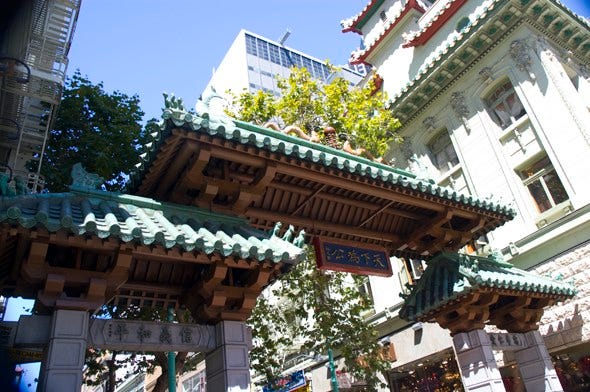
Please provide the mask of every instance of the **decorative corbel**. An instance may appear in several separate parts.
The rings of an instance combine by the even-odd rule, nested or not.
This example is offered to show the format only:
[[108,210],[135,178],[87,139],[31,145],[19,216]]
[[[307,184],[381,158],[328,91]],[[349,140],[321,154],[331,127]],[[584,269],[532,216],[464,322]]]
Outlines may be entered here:
[[494,76],[493,71],[491,67],[484,67],[479,71],[479,75],[484,84],[488,84],[495,80]]
[[422,123],[425,129],[429,132],[435,130],[435,125],[436,121],[435,117],[431,116],[427,117],[422,121]]
[[533,83],[535,82],[536,78],[534,74],[531,69],[531,64],[532,62],[529,49],[529,45],[527,44],[525,39],[519,39],[513,41],[510,45],[509,53],[511,57],[515,63],[518,69],[528,74],[530,78]]
[[469,110],[465,102],[465,98],[463,92],[458,91],[451,94],[450,104],[457,117],[461,122],[465,128],[469,135],[471,131],[468,121]]

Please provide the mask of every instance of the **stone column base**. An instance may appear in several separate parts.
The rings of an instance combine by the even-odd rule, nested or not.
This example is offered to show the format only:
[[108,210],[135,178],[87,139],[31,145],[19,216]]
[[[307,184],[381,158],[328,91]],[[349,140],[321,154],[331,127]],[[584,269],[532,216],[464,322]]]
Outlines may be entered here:
[[43,368],[40,385],[41,391],[50,392],[77,391],[81,390],[89,321],[89,315],[87,311],[67,310],[55,310],[53,314],[46,362]]
[[554,367],[550,356],[547,350],[543,339],[539,331],[530,331],[525,333],[527,348],[520,350],[514,352],[514,356],[519,368],[521,376],[527,391],[563,392],[563,390]]
[[467,392],[506,392],[491,346],[491,343],[487,334],[483,329],[479,329],[464,333],[459,333],[453,336],[453,343],[456,357],[459,364],[461,374],[464,387]]
[[237,392],[243,391],[245,392],[250,391],[249,352],[251,345],[251,338],[250,333],[244,322],[226,321],[222,321],[216,327],[216,334],[218,347],[206,355],[206,366],[207,388],[208,392],[224,392],[228,391]]

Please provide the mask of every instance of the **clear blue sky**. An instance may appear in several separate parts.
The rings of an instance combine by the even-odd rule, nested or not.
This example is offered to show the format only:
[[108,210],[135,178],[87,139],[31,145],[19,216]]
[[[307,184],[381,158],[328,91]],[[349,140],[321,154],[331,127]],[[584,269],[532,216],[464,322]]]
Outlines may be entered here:
[[[163,103],[162,92],[171,92],[183,98],[188,107],[192,107],[205,87],[214,69],[218,65],[241,28],[277,41],[288,28],[292,33],[285,45],[321,59],[328,59],[335,64],[345,64],[351,52],[359,46],[360,37],[357,33],[341,33],[340,21],[356,15],[367,4],[369,0],[251,0],[227,1],[187,0],[83,0],[77,26],[69,56],[69,75],[78,69],[95,83],[102,80],[108,91],[119,90],[128,94],[139,94],[146,119],[160,116]],[[562,0],[581,15],[590,16],[590,0]]]

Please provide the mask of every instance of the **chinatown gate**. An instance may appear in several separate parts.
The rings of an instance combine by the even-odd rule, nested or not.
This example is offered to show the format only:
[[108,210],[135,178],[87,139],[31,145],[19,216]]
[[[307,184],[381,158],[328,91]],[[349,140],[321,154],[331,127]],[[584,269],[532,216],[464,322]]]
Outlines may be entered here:
[[[529,342],[521,347],[526,366],[543,364],[542,382],[553,382],[555,374],[536,328],[545,306],[574,295],[572,287],[524,272],[493,258],[476,258],[455,253],[466,244],[512,219],[515,212],[494,202],[460,194],[408,173],[339,149],[226,117],[210,104],[214,96],[198,102],[194,114],[185,109],[180,99],[166,99],[162,126],[145,149],[132,177],[129,195],[96,190],[103,180],[75,166],[70,193],[3,196],[0,200],[0,286],[2,295],[35,299],[36,316],[24,317],[10,333],[9,344],[44,347],[44,358],[39,386],[42,391],[80,391],[86,347],[149,351],[192,351],[205,353],[208,391],[247,391],[250,387],[248,350],[252,341],[245,322],[262,290],[304,257],[303,244],[313,241],[325,250],[339,246],[392,256],[431,260],[425,274],[406,300],[402,316],[410,320],[435,321],[452,332],[466,390],[503,391],[483,324],[489,322]],[[191,310],[195,324],[177,324],[91,319],[90,315],[106,303]],[[341,263],[340,269],[388,274],[388,264],[369,257],[327,261]],[[473,372],[475,363],[482,365],[486,372]]]

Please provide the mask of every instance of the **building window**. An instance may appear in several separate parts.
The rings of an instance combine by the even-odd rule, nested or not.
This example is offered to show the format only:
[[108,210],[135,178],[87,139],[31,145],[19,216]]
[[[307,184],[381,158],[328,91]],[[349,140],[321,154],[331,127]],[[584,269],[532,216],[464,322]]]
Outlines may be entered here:
[[258,56],[266,60],[269,60],[268,46],[267,42],[259,39],[257,39],[257,44]]
[[255,37],[248,35],[246,35],[246,49],[247,53],[252,55],[257,56],[256,39]]
[[373,296],[369,278],[366,276],[362,278],[362,283],[358,285],[359,294],[360,294],[362,298],[363,298],[371,303],[373,303]]
[[281,65],[284,67],[289,68],[293,66],[294,65],[289,51],[283,48],[282,47],[280,52],[281,56]]
[[518,172],[524,184],[529,191],[539,213],[541,213],[554,207],[559,204],[568,200],[568,195],[547,155],[543,157],[521,169]]
[[460,163],[448,133],[445,129],[444,131],[438,134],[428,145],[433,165],[443,174],[447,172]]
[[315,61],[313,61],[313,71],[314,77],[321,80],[325,80],[322,67],[322,64]]
[[300,68],[304,67],[303,66],[302,59],[301,55],[291,52],[291,58],[293,61],[294,65]]
[[271,44],[269,43],[270,54],[270,58],[271,62],[272,62],[279,65],[281,64],[280,54],[279,49],[280,48],[273,44]]
[[506,82],[492,93],[488,97],[485,101],[492,118],[503,130],[515,122],[526,114],[526,112],[513,87],[510,82]]

